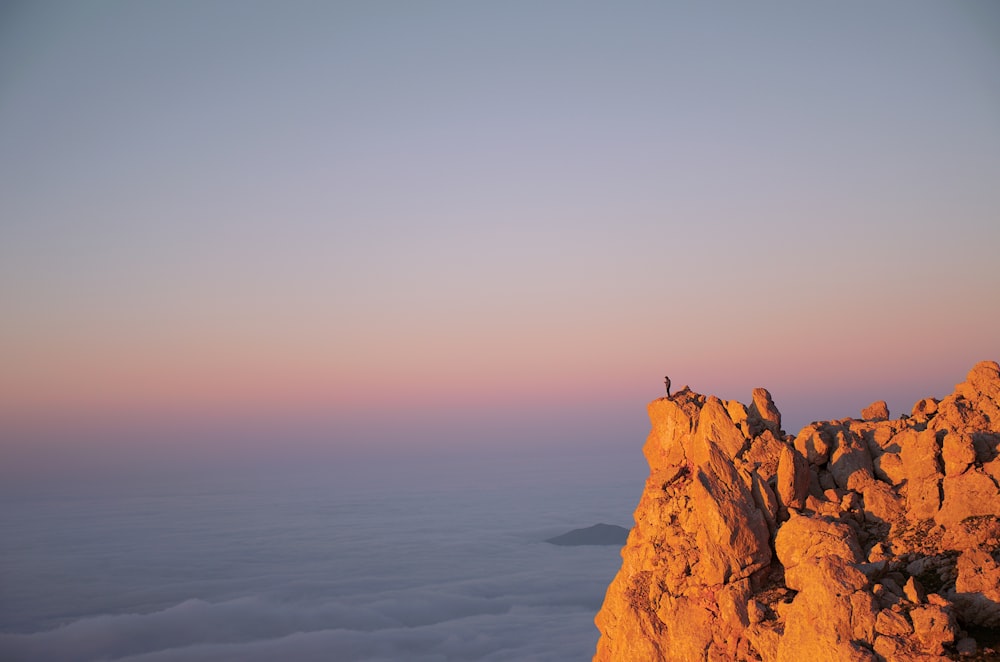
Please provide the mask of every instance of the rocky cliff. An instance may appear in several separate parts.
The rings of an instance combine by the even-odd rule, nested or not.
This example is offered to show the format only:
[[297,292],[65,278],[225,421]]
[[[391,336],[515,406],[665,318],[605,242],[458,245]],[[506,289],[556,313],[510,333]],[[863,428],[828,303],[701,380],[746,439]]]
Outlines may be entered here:
[[755,389],[749,405],[683,390],[648,405],[652,429],[643,449],[651,470],[636,511],[620,569],[595,620],[601,633],[595,659],[633,662],[663,660],[755,660],[784,662],[941,660],[966,655],[990,655],[1000,624],[1000,365],[983,361],[944,400],[921,399],[910,414],[892,421],[883,401],[863,410],[862,418],[811,423],[795,437],[782,433],[780,414],[766,389]]

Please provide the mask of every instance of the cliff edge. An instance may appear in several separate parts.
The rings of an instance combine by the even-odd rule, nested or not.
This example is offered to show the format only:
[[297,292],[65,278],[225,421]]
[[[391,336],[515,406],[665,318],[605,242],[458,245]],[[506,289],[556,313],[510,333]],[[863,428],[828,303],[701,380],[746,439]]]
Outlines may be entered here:
[[595,661],[741,660],[789,662],[945,660],[963,655],[991,655],[1000,627],[1000,365],[983,361],[943,400],[919,400],[910,415],[891,421],[884,402],[873,403],[856,419],[810,423],[795,437],[781,431],[781,416],[766,389],[755,389],[750,405],[698,394],[687,388],[648,405],[652,428],[643,450],[651,468],[622,557],[622,565],[595,620],[600,632]]

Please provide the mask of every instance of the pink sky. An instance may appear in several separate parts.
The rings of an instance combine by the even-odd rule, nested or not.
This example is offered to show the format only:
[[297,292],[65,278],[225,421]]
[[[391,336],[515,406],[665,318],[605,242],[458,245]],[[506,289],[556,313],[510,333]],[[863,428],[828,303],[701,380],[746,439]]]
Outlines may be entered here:
[[517,434],[552,436],[555,423],[531,427],[543,411],[579,418],[571,435],[606,435],[624,420],[642,430],[645,402],[659,395],[663,373],[700,391],[748,400],[751,387],[768,386],[792,425],[851,414],[875,398],[886,398],[896,414],[923,395],[944,396],[977,360],[1000,358],[1000,221],[1000,45],[1000,13],[986,3],[842,3],[827,7],[729,6],[725,12],[679,4],[630,7],[502,3],[490,7],[435,2],[409,7],[193,4],[18,6],[0,22],[0,238],[0,412],[10,428],[140,420],[394,417],[438,429],[463,410],[525,423]]

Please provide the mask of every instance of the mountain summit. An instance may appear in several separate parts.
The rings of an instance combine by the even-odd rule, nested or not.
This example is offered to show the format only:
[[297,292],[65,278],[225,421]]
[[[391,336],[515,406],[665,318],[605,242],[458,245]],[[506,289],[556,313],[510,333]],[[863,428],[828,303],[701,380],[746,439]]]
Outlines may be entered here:
[[651,468],[617,572],[595,621],[601,633],[595,661],[730,660],[782,662],[943,660],[996,645],[1000,614],[1000,366],[992,361],[977,364],[951,396],[919,400],[910,414],[891,421],[884,402],[873,403],[858,419],[814,422],[793,437],[781,431],[781,417],[766,389],[755,389],[749,406],[684,389],[648,404],[652,428],[643,450]]

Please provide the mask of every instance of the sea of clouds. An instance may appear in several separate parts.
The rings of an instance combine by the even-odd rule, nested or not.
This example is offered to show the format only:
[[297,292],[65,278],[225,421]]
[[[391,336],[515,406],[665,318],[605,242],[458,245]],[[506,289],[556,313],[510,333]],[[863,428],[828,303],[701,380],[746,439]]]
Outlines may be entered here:
[[608,471],[607,462],[469,461],[460,466],[375,463],[363,469],[326,467],[265,473],[219,474],[84,486],[66,485],[7,494],[0,521],[0,660],[178,660],[577,660],[592,657],[598,634],[592,620],[621,561],[617,547],[558,547],[543,542],[547,537],[598,522],[627,525],[642,485],[632,471]]

